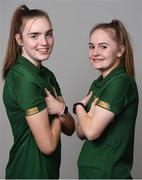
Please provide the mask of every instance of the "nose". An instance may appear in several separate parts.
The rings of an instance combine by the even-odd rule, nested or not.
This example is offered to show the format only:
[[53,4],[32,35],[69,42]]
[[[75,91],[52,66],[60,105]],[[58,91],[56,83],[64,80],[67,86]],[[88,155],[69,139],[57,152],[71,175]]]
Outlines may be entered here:
[[42,36],[40,39],[40,43],[43,45],[47,45],[48,43],[48,38],[47,40],[46,36]]
[[100,53],[98,48],[96,47],[92,49],[92,52],[94,56],[98,56]]

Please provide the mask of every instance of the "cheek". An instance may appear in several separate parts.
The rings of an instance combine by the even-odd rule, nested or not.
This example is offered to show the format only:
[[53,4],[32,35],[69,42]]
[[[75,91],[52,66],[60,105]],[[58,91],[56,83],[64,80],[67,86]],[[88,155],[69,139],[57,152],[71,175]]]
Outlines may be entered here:
[[112,52],[110,55],[111,59],[114,60],[117,58],[117,52]]
[[54,38],[51,38],[48,40],[48,44],[51,46],[55,45],[54,44]]
[[103,53],[104,57],[108,58],[112,60],[115,58],[116,58],[116,53],[113,51],[108,51],[104,53],[104,55]]
[[89,50],[88,54],[89,60],[92,56],[92,54]]
[[24,42],[23,40],[23,45],[28,48],[32,48],[36,47],[36,44],[38,43],[31,41],[25,40]]

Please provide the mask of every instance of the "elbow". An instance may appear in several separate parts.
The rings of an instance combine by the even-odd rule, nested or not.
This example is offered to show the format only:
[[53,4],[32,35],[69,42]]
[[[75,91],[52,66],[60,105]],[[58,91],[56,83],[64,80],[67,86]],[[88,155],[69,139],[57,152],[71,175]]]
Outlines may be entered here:
[[72,136],[75,130],[62,130],[64,134],[68,136]]
[[69,135],[68,136],[74,135],[73,134],[75,131],[75,123],[73,123],[72,127],[69,132]]
[[56,149],[48,149],[42,153],[44,153],[44,154],[48,155],[52,155],[55,150]]
[[73,134],[75,131],[75,125],[74,120],[72,124],[72,125],[69,131],[68,136],[74,135]]
[[41,152],[46,155],[50,155],[55,151],[52,149],[40,149]]
[[65,135],[70,136],[72,136],[75,131],[75,125],[74,124],[69,127],[63,127],[65,126],[62,127],[62,131]]
[[86,137],[85,136],[78,133],[76,133],[79,139],[82,140],[86,139]]
[[75,127],[71,129],[67,132],[68,137],[69,136],[72,136],[75,131]]
[[101,134],[97,132],[93,132],[89,131],[87,132],[86,133],[86,138],[90,141],[95,140],[99,138]]
[[56,148],[56,146],[49,146],[47,147],[39,147],[40,151],[44,154],[46,155],[50,155],[53,154]]

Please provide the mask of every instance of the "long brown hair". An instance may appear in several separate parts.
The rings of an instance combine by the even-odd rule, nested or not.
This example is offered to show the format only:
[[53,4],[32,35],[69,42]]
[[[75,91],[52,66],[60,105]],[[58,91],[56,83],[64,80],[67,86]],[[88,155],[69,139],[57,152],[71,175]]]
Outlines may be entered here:
[[20,5],[15,11],[12,18],[11,24],[9,38],[6,53],[4,61],[3,72],[3,78],[5,79],[10,68],[13,64],[15,64],[17,54],[21,54],[21,48],[16,41],[15,36],[16,34],[20,34],[21,35],[24,28],[25,24],[28,19],[32,19],[36,17],[43,17],[47,18],[50,23],[51,23],[50,19],[47,13],[42,10],[35,9],[31,9],[31,10],[25,5]]
[[124,63],[127,73],[134,78],[135,76],[134,63],[133,58],[133,54],[131,44],[129,38],[128,33],[125,28],[123,24],[118,20],[114,19],[109,23],[101,23],[94,26],[90,32],[90,37],[95,30],[100,29],[104,30],[105,31],[110,34],[111,38],[119,45],[124,45],[125,47],[125,51],[123,56],[121,57],[124,61]]

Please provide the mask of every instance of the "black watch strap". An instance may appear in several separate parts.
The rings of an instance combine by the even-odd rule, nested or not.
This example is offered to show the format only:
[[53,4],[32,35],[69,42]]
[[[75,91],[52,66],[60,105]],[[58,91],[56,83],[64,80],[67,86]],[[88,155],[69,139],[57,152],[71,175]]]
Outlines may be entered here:
[[66,106],[65,105],[64,112],[63,114],[67,115],[68,111],[68,107]]
[[64,113],[60,116],[64,116],[67,115],[68,111],[68,107],[66,105],[63,112]]
[[78,102],[74,104],[73,107],[73,113],[76,114],[76,109],[77,105],[81,105],[85,110],[85,107],[83,103],[79,102]]

